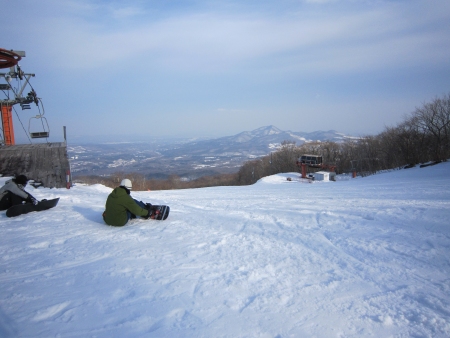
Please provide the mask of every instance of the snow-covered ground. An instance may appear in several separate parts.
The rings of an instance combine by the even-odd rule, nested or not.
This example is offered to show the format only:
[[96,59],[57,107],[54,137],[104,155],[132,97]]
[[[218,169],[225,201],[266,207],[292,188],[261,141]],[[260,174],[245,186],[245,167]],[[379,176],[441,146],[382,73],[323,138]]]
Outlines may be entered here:
[[0,337],[360,337],[450,337],[450,162],[428,167],[394,171],[368,177],[331,182],[299,183],[297,173],[275,175],[263,179],[253,186],[164,191],[132,192],[134,197],[148,202],[171,205],[171,214],[166,221],[136,220],[121,228],[107,227],[100,216],[110,189],[103,186],[76,186],[69,190],[26,187],[38,199],[61,197],[58,206],[48,211],[24,215],[10,219],[0,213]]

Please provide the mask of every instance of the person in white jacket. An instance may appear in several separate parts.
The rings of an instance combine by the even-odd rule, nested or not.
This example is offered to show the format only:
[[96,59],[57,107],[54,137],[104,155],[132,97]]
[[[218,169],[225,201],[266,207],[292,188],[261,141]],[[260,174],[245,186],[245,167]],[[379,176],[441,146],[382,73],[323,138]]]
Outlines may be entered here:
[[0,210],[5,210],[14,205],[25,203],[32,203],[36,205],[38,202],[33,196],[24,190],[25,187],[28,181],[27,177],[24,175],[20,175],[16,177],[5,182],[5,184],[0,190]]

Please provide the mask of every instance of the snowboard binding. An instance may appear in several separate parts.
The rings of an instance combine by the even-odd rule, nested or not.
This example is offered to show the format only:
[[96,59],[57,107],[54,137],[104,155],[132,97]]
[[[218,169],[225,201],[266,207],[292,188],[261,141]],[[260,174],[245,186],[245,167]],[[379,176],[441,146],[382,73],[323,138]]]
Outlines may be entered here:
[[150,218],[152,219],[159,220],[163,220],[167,219],[168,216],[170,211],[170,207],[165,205],[153,205],[149,203],[146,203],[146,209],[150,211]]

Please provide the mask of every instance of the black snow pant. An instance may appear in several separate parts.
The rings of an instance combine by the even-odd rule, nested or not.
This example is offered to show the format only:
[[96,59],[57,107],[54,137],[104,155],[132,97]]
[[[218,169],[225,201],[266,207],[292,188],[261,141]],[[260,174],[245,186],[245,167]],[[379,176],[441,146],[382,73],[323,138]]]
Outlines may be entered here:
[[9,191],[3,196],[3,197],[0,201],[0,211],[2,210],[6,210],[13,205],[22,204],[23,201],[27,201],[27,199],[25,199]]

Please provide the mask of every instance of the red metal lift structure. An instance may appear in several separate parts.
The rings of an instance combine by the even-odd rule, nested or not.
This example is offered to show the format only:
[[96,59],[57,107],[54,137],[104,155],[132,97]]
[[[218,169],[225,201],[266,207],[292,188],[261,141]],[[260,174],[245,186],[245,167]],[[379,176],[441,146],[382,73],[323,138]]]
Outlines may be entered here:
[[[0,84],[0,90],[7,92],[12,90],[14,95],[11,99],[9,93],[6,99],[0,101],[1,120],[3,129],[3,143],[8,146],[11,145],[15,145],[15,139],[12,114],[12,107],[16,104],[20,104],[23,110],[26,109],[30,109],[30,103],[39,104],[39,100],[33,88],[24,98],[22,95],[24,90],[27,85],[29,85],[29,79],[35,76],[35,74],[25,74],[17,63],[25,56],[25,52],[19,51],[8,50],[0,48],[0,69],[9,68],[10,71],[6,73],[0,73],[0,77],[4,77],[7,83],[3,84]],[[25,80],[22,87],[15,90],[10,84],[13,79]],[[42,132],[30,133],[31,138],[37,138],[48,137],[49,135],[48,131]],[[45,119],[42,115],[36,115],[36,118]]]
[[322,158],[322,156],[318,155],[303,155],[296,161],[296,165],[300,168],[301,172],[301,178],[308,178],[307,175],[307,168],[313,168],[326,170],[330,172],[335,172],[336,168],[336,165],[332,164],[324,164]]

